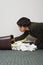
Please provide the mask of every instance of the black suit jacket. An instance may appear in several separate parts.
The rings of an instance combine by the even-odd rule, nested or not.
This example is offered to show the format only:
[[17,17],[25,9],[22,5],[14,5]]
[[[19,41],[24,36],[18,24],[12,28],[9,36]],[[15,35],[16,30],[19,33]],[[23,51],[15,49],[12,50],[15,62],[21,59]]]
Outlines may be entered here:
[[38,39],[42,39],[43,41],[43,23],[39,23],[31,22],[30,29],[30,31],[26,31],[21,35],[17,37],[15,37],[15,41],[18,41],[23,39],[29,35],[29,34]]

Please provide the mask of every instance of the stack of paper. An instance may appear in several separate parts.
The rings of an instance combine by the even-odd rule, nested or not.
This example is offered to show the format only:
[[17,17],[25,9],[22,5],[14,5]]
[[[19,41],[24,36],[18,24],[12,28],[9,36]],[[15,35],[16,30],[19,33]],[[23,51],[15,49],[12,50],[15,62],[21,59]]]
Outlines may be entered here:
[[37,48],[37,46],[33,44],[30,45],[30,43],[22,43],[21,41],[17,41],[19,42],[15,42],[14,44],[11,44],[12,50],[16,50],[27,51],[35,51]]

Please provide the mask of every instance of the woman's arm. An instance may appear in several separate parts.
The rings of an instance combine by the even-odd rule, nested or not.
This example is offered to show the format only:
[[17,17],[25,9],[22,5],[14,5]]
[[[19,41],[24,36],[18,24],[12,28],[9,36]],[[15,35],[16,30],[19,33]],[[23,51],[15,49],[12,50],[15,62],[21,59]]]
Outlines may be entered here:
[[19,36],[14,38],[14,41],[17,41],[22,40],[26,37],[28,36],[29,32],[30,31],[26,31],[21,35]]

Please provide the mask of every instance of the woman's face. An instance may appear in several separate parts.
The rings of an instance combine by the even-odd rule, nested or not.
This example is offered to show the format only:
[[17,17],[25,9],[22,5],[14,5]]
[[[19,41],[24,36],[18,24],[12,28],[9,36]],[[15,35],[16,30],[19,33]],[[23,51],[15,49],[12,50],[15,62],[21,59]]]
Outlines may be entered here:
[[18,26],[20,31],[23,32],[26,30],[26,27],[20,26],[22,27]]

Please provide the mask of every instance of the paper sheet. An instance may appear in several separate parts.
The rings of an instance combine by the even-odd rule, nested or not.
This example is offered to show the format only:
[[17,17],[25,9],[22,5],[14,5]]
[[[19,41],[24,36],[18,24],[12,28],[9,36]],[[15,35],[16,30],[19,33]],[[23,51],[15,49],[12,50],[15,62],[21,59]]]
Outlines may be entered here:
[[19,42],[15,42],[14,44],[11,44],[12,50],[16,50],[27,51],[35,51],[37,48],[37,46],[33,44],[30,45],[30,43],[22,43],[21,41],[17,41]]

